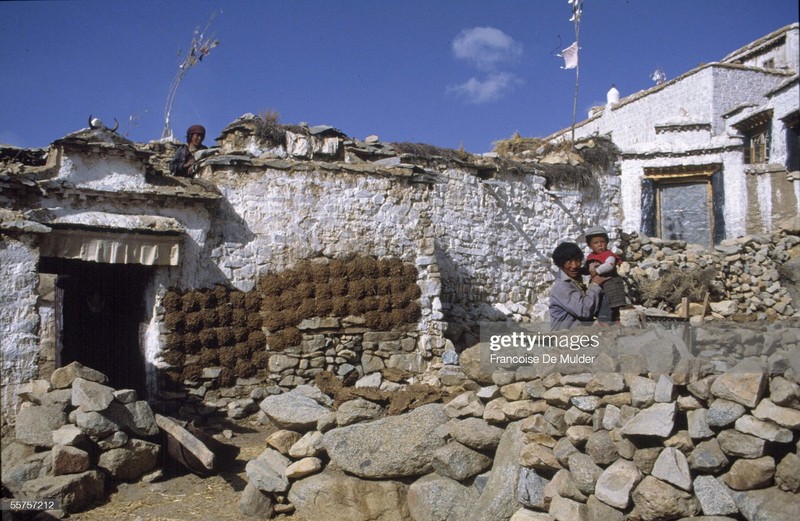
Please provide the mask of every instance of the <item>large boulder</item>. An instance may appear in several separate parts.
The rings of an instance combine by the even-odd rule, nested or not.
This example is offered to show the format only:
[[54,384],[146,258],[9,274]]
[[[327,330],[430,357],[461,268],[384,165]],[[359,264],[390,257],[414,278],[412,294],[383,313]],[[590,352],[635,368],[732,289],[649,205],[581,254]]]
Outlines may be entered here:
[[308,431],[316,428],[317,422],[322,416],[330,412],[330,408],[321,404],[313,398],[294,390],[283,394],[269,396],[260,403],[260,408],[274,424],[280,428],[298,431]]
[[525,434],[520,427],[520,422],[515,422],[508,425],[499,443],[495,456],[489,479],[482,491],[469,516],[469,521],[493,521],[497,519],[506,519],[512,516],[521,506],[517,500],[519,476],[521,468],[518,462],[519,453],[526,444]]
[[102,472],[91,470],[78,474],[71,474],[60,476],[48,476],[31,480],[25,483],[19,493],[19,497],[28,498],[44,498],[60,500],[62,509],[70,513],[79,512],[86,509],[91,505],[104,497],[105,489],[105,481]]
[[543,509],[548,507],[552,499],[548,494],[551,481],[539,474],[533,469],[523,467],[519,469],[517,495],[517,501],[522,505],[537,509]]
[[329,470],[322,473],[305,478],[294,483],[288,495],[288,499],[294,506],[299,517],[303,519],[326,520],[370,521],[407,521],[410,517],[406,498],[408,485],[394,481],[377,481],[365,480]]
[[574,479],[577,486],[582,493],[588,495],[593,493],[598,479],[603,473],[603,469],[596,465],[591,457],[580,452],[576,452],[568,457],[568,467]]
[[631,496],[640,516],[645,521],[657,521],[675,519],[693,516],[699,513],[700,507],[699,500],[690,493],[681,490],[651,476],[646,476],[634,491]]
[[113,402],[106,411],[102,414],[130,434],[137,436],[153,436],[159,434],[159,429],[152,410],[147,402],[141,400],[123,404],[119,402]]
[[287,491],[289,487],[289,482],[285,474],[287,468],[291,465],[291,461],[280,453],[272,448],[267,448],[255,459],[248,462],[246,466],[246,472],[250,483],[258,489],[264,492],[282,493]]
[[242,493],[238,506],[239,512],[246,516],[260,520],[272,518],[273,513],[273,500],[269,495],[261,491],[249,482]]
[[460,521],[466,518],[477,498],[478,494],[475,488],[462,485],[455,480],[435,474],[429,474],[419,479],[408,488],[407,502],[411,518],[417,521]]
[[603,471],[597,480],[595,487],[595,491],[596,497],[605,503],[613,507],[624,510],[629,504],[631,491],[641,479],[642,475],[633,462],[624,459],[620,459]]
[[73,380],[72,387],[71,404],[76,407],[85,412],[94,411],[103,411],[115,400],[114,389],[96,382],[78,377]]
[[52,450],[52,471],[53,475],[75,474],[87,471],[90,467],[90,456],[88,452],[75,447],[63,445],[55,445]]
[[468,418],[455,422],[450,429],[450,434],[452,438],[466,446],[476,450],[492,450],[496,448],[504,431],[501,428],[490,425],[486,421],[481,418]]
[[154,469],[157,465],[160,448],[157,444],[137,439],[129,439],[124,447],[109,450],[101,454],[98,461],[98,467],[107,471],[114,480],[128,481],[136,480],[144,474]]
[[113,419],[102,413],[95,411],[84,412],[79,409],[74,412],[75,424],[87,435],[102,438],[112,435],[116,431],[122,431],[122,426]]
[[345,426],[365,421],[375,420],[384,416],[384,410],[380,405],[361,398],[348,401],[340,405],[337,411],[337,424],[340,426]]
[[712,476],[698,476],[694,479],[693,486],[694,492],[700,503],[702,511],[705,515],[725,515],[738,513],[738,509],[731,495],[731,490]]
[[775,487],[765,489],[739,492],[733,492],[734,501],[747,521],[793,521],[797,520],[798,495],[790,492],[784,492]]
[[433,454],[433,466],[437,473],[442,476],[448,477],[457,481],[462,481],[478,474],[489,468],[493,461],[488,457],[465,446],[457,442],[452,442],[435,450]]
[[770,456],[753,459],[742,459],[735,461],[727,473],[719,478],[732,489],[737,490],[747,490],[763,488],[770,484],[774,476],[776,468],[774,459]]
[[481,365],[481,349],[489,349],[488,345],[477,344],[461,352],[459,360],[462,371],[470,379],[483,385],[490,385],[493,383],[491,371],[485,370]]
[[641,411],[624,425],[622,430],[623,434],[628,435],[657,436],[662,438],[666,438],[670,436],[674,427],[676,410],[676,405],[673,401],[672,403],[657,403]]
[[684,454],[676,448],[670,447],[666,447],[659,455],[652,470],[652,476],[685,490],[690,491],[692,487],[692,480],[687,460]]
[[768,378],[760,362],[756,360],[746,359],[735,366],[729,371],[716,378],[710,389],[711,393],[716,397],[732,401],[751,408],[756,406],[767,388]]
[[[2,478],[2,485],[7,488],[17,497],[22,497],[21,494],[22,489],[28,481],[49,476],[52,472],[52,455],[50,451],[30,454],[20,460],[14,461],[3,461]],[[2,454],[6,457],[7,452],[5,449]]]
[[357,424],[333,429],[325,434],[323,444],[332,462],[345,471],[360,477],[378,479],[417,476],[431,472],[434,451],[445,444],[445,431],[442,427],[449,419],[444,412],[443,404],[429,404],[418,408],[408,414],[386,418],[367,423]]
[[102,384],[107,384],[108,380],[107,376],[98,371],[82,365],[78,362],[72,362],[66,366],[56,369],[50,377],[50,381],[54,389],[65,389],[71,386],[73,382],[76,378],[80,378]]
[[22,409],[17,413],[15,429],[17,439],[22,442],[29,445],[45,447],[52,447],[54,444],[51,432],[58,429],[67,424],[67,417],[64,411],[57,406],[40,406],[34,405]]

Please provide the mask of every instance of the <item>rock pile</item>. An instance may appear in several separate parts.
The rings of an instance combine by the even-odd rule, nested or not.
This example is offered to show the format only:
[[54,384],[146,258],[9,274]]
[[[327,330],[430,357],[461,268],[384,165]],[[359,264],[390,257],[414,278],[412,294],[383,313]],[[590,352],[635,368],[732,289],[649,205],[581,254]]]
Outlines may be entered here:
[[[735,239],[724,240],[711,251],[706,251],[702,246],[648,237],[640,233],[621,235],[621,246],[628,264],[623,266],[621,273],[631,283],[630,294],[643,300],[651,307],[663,307],[673,311],[677,305],[670,297],[678,300],[695,292],[693,302],[702,302],[702,294],[709,290],[712,298],[712,313],[719,318],[729,318],[739,315],[750,315],[762,319],[792,316],[798,311],[798,305],[793,302],[792,290],[797,286],[796,274],[800,264],[800,236],[782,230],[770,236],[746,236]],[[670,276],[684,278],[678,281],[669,280],[670,288],[661,292],[656,282]]]
[[53,371],[50,380],[37,380],[23,385],[19,393],[23,403],[16,417],[15,440],[4,446],[2,456],[2,484],[17,498],[43,498],[60,500],[62,509],[67,512],[79,512],[105,496],[107,481],[137,481],[155,470],[159,459],[160,445],[149,440],[160,432],[148,403],[138,399],[134,390],[115,390],[107,386],[108,378],[99,372],[75,362]]
[[[462,392],[448,403],[425,404],[404,415],[388,416],[382,406],[361,397],[334,407],[331,398],[309,385],[262,400],[260,410],[280,429],[268,438],[265,452],[247,464],[248,482],[238,508],[247,516],[262,519],[294,509],[301,519],[453,521],[548,521],[631,520],[652,521],[711,516],[716,520],[780,521],[794,519],[800,500],[800,364],[794,363],[800,348],[800,329],[789,324],[763,331],[758,342],[752,330],[734,328],[697,333],[703,358],[686,354],[667,372],[648,371],[649,360],[617,359],[607,354],[622,352],[610,347],[581,372],[569,373],[558,368],[536,375],[529,367],[486,373],[478,363],[480,344],[461,354]],[[719,334],[721,344],[744,344],[717,351],[711,336]],[[617,348],[631,341],[624,333],[617,333]],[[649,337],[646,332],[635,337],[641,345]]]

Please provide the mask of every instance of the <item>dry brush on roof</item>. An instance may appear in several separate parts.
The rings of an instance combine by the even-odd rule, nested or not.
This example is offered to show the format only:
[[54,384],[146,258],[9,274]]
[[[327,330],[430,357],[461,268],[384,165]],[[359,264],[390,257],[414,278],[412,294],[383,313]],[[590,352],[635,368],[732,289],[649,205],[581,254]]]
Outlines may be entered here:
[[498,163],[504,170],[522,173],[530,173],[529,167],[520,165],[531,165],[535,174],[545,177],[549,182],[561,185],[572,185],[579,188],[590,186],[596,171],[608,171],[616,161],[619,151],[609,138],[602,136],[595,136],[575,142],[564,140],[553,142],[538,138],[528,138],[515,134],[511,139],[496,141],[494,150],[499,156]]
[[285,132],[289,130],[287,125],[283,125],[279,123],[279,113],[271,110],[266,110],[253,119],[255,136],[262,142],[269,143],[276,146],[285,145],[286,141]]
[[494,150],[500,157],[513,158],[520,156],[531,159],[542,158],[554,153],[575,151],[587,162],[601,166],[608,166],[614,162],[619,151],[609,137],[597,135],[574,142],[570,140],[549,141],[541,138],[534,138],[524,137],[516,134],[510,138],[494,142]]
[[398,154],[403,154],[412,156],[423,159],[441,158],[448,161],[467,162],[474,160],[474,156],[462,149],[457,150],[453,149],[444,148],[422,143],[399,142],[390,144]]

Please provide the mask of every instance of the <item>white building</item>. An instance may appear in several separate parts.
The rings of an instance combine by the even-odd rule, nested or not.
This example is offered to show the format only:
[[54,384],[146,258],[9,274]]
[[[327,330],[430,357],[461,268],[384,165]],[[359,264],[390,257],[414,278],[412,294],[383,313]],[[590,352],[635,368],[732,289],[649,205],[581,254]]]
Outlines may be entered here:
[[[623,230],[639,230],[649,235],[707,245],[749,233],[765,233],[781,227],[797,228],[800,193],[800,126],[798,73],[800,62],[798,27],[796,23],[780,29],[728,55],[720,61],[702,65],[674,79],[621,99],[615,88],[608,92],[608,105],[592,109],[590,117],[575,126],[575,140],[596,135],[608,135],[621,151],[619,166],[621,181]],[[572,131],[568,128],[549,136],[548,140],[570,139]]]

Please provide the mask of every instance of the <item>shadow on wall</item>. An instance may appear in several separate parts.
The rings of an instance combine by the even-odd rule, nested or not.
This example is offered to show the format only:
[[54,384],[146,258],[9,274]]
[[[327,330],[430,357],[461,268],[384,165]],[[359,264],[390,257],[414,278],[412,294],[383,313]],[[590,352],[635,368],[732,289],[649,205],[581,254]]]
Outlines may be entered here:
[[222,198],[219,202],[217,213],[213,215],[211,221],[212,225],[209,234],[209,238],[219,238],[214,244],[208,244],[212,248],[218,246],[222,243],[235,243],[244,245],[254,240],[255,235],[249,227],[246,221],[236,211],[227,198]]
[[[498,289],[492,286],[495,278],[504,278],[500,272],[516,269],[515,267],[504,265],[501,259],[492,260],[490,251],[482,261],[490,263],[483,272],[476,270],[474,266],[479,263],[466,261],[450,251],[444,242],[437,240],[435,244],[435,253],[442,277],[442,287],[441,294],[443,319],[448,325],[445,335],[459,351],[476,343],[479,337],[478,320],[494,321],[505,320],[506,316],[492,305],[491,298]],[[507,254],[513,254],[522,264],[516,268],[520,276],[531,268],[549,273],[551,266],[550,251],[542,251],[542,244],[520,220],[519,205],[525,203],[522,199],[513,200],[509,193],[511,183],[503,180],[492,180],[480,183],[495,203],[493,207],[496,214],[487,217],[490,223],[504,239],[501,245],[497,239],[488,237],[485,247],[499,251],[504,248]],[[602,189],[596,178],[589,176],[579,185],[568,180],[548,181],[558,189],[572,190],[584,200],[599,199]],[[571,224],[570,228],[583,230],[586,219],[580,218],[565,204],[559,200],[558,192],[546,191],[553,204],[560,208]],[[543,193],[534,186],[526,186],[526,192],[540,198]],[[535,210],[532,206],[524,213],[532,223],[536,220]],[[534,183],[529,177],[522,181]]]
[[437,240],[435,244],[435,254],[440,271],[442,287],[440,296],[442,305],[442,320],[448,324],[444,336],[451,341],[458,352],[479,342],[479,320],[505,320],[506,317],[487,302],[488,293],[485,288],[476,277],[455,261]]

